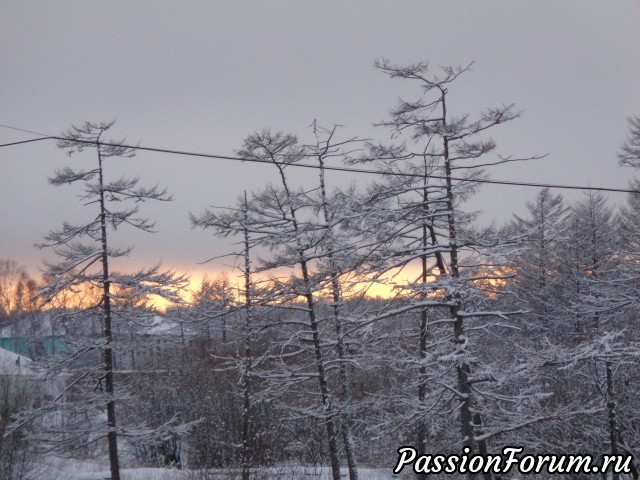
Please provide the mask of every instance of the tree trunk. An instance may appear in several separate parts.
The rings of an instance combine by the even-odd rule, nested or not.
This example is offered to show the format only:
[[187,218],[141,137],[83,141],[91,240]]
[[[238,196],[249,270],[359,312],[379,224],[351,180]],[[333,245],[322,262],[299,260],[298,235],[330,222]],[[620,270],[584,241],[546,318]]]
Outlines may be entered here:
[[[427,370],[425,365],[427,354],[428,322],[428,316],[426,307],[423,307],[420,317],[419,344],[419,354],[420,362],[418,390],[418,400],[421,408],[426,398],[426,376]],[[423,252],[421,259],[422,273],[421,271],[422,288],[421,299],[425,302],[427,298],[426,287],[428,276],[427,256],[426,251],[428,244],[428,224],[424,223],[422,229],[422,242]],[[418,456],[422,456],[427,454],[427,430],[424,421],[421,416],[418,418],[417,437]],[[426,186],[426,176],[423,194],[423,214],[428,214],[428,194]],[[417,473],[418,480],[427,480],[427,474],[425,473]],[[435,234],[431,237],[434,241]]]
[[111,480],[120,480],[115,406],[113,373],[114,365],[114,359],[112,347],[112,324],[110,294],[106,221],[102,160],[99,143],[97,143],[99,166],[100,206],[101,240],[102,252],[102,275],[103,293],[102,306],[103,310],[105,347],[103,351],[104,373],[107,401],[106,407],[107,411],[108,443],[111,476]]
[[[311,279],[305,254],[299,235],[300,230],[296,214],[296,209],[290,205],[291,222],[295,233],[298,251],[298,263],[301,269],[304,287],[303,295],[306,300],[311,331],[319,383],[325,419],[325,426],[327,431],[330,460],[333,480],[340,480],[340,466],[336,433],[335,416],[324,363],[324,354],[322,350],[312,291]],[[279,171],[283,187],[288,199],[292,198],[282,166],[273,160]]]
[[[331,222],[324,178],[324,164],[322,155],[318,155],[320,167],[320,186],[325,224],[330,241],[327,256],[329,261],[333,303],[332,307],[336,334],[336,347],[339,360],[340,396],[341,403],[343,408],[351,399],[350,384],[347,372],[345,344],[344,344],[341,305],[342,299],[338,268],[335,263],[334,254],[334,245]],[[353,437],[351,416],[344,412],[341,416],[341,430],[350,480],[359,480],[358,468]]]
[[[243,466],[242,473],[242,480],[249,480],[252,460],[252,437],[251,426],[252,414],[251,410],[252,404],[251,400],[252,346],[252,311],[251,290],[249,233],[247,227],[248,221],[246,192],[245,190],[244,203],[245,215],[244,219],[245,223],[244,232],[244,254],[245,308],[246,322],[245,357],[243,377],[243,395],[244,399],[243,412],[242,455]],[[223,325],[224,342],[226,343],[226,337]]]
[[305,260],[300,260],[306,293],[305,297],[309,311],[309,317],[318,374],[319,383],[325,415],[325,424],[327,432],[331,467],[333,480],[340,480],[340,467],[336,434],[335,419],[331,397],[328,386],[324,362],[324,355],[322,351],[318,327],[317,319],[315,314],[314,303],[310,288],[311,288],[307,264]]
[[[472,412],[472,393],[469,378],[471,369],[463,357],[456,368],[458,391],[461,395],[460,412],[460,422],[463,445],[473,451],[474,447],[474,426]],[[450,273],[453,278],[459,279],[457,233],[454,210],[454,198],[452,184],[452,175],[451,162],[449,156],[449,141],[448,136],[443,137],[445,171],[446,179],[447,219],[449,234],[450,258]],[[450,307],[451,316],[454,321],[454,342],[459,354],[464,357],[467,340],[464,327],[464,318],[458,314],[461,304],[460,294],[456,291],[453,296],[454,305]],[[446,126],[446,103],[445,98],[446,90],[441,89],[442,117],[443,126]],[[476,475],[469,472],[467,476],[470,480],[475,479]]]
[[[606,373],[607,395],[607,408],[609,416],[610,449],[610,453],[613,455],[619,455],[618,440],[618,431],[617,422],[616,405],[613,388],[613,375],[611,363],[610,361],[606,361]],[[612,476],[612,480],[619,480],[619,474],[613,471]]]

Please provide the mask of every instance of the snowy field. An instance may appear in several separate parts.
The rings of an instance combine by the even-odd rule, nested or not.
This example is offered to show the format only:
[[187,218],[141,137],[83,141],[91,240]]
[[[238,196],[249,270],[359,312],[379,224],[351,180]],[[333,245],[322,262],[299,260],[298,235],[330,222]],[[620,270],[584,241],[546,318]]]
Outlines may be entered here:
[[[40,465],[37,479],[45,480],[105,480],[110,478],[108,465],[100,463],[56,458],[47,460],[46,464]],[[236,470],[211,470],[205,471],[183,470],[164,468],[121,468],[121,480],[233,480],[241,478],[240,472]],[[263,469],[253,475],[256,480],[331,480],[331,474],[329,467],[309,467],[289,466]],[[411,478],[410,469],[400,475],[394,475],[390,469],[371,469],[363,468],[359,470],[361,480],[407,479]],[[348,480],[348,473],[346,467],[342,472],[342,477]]]

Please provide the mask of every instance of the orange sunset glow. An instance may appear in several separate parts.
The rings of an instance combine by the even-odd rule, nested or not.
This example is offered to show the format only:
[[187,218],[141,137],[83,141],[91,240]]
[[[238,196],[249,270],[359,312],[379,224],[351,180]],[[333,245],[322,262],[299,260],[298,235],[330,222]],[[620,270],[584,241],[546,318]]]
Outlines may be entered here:
[[[353,298],[363,296],[370,298],[392,299],[401,295],[405,285],[417,282],[421,275],[421,265],[415,264],[396,271],[390,271],[373,281],[366,278],[345,278],[341,280],[345,289],[344,296]],[[243,296],[244,284],[244,276],[236,269],[231,270],[213,269],[209,270],[195,269],[186,275],[188,279],[187,285],[179,294],[183,301],[188,303],[192,300],[194,293],[200,290],[205,279],[211,281],[223,275],[227,275],[236,300],[240,300]],[[94,286],[87,286],[60,294],[51,301],[47,308],[57,308],[62,306],[81,309],[99,303],[102,291]],[[512,269],[496,267],[495,271],[484,272],[473,282],[489,296],[493,296],[506,285],[507,279],[515,273]],[[152,310],[163,313],[176,304],[160,296],[152,295],[143,300],[137,302]],[[263,283],[277,278],[281,281],[285,281],[291,277],[291,269],[280,269],[270,274],[252,274],[252,282]],[[428,282],[434,281],[438,274],[434,267],[431,275],[427,278]],[[317,295],[324,295],[321,291]]]

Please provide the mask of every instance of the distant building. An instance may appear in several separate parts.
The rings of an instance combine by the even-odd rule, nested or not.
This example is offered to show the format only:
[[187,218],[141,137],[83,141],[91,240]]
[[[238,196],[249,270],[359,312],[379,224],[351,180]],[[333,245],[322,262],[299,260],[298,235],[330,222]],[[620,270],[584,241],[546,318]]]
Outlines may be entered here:
[[[0,348],[30,359],[38,360],[58,356],[63,357],[69,352],[75,351],[78,344],[85,344],[92,339],[100,341],[102,337],[100,314],[86,313],[81,316],[49,310],[35,315],[31,318],[5,324],[0,330]],[[151,363],[158,358],[163,358],[169,352],[178,348],[189,347],[197,336],[197,332],[185,326],[183,322],[173,320],[157,315],[150,315],[146,312],[141,312],[132,322],[118,321],[113,330],[115,369],[122,371],[134,370]],[[100,348],[88,350],[74,361],[75,366],[99,365],[101,361]]]

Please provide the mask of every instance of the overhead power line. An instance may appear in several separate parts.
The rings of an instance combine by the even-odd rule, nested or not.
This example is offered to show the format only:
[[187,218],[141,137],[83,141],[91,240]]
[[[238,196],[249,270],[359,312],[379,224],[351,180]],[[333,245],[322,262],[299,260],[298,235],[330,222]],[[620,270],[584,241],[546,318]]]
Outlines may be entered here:
[[50,137],[50,135],[44,134],[37,132],[20,128],[12,126],[1,124],[0,123],[0,127],[17,131],[38,135],[45,137]]
[[[300,163],[277,162],[268,160],[188,151],[118,143],[104,142],[95,142],[87,140],[81,140],[73,139],[74,142],[94,145],[115,146],[150,152],[234,161],[269,164],[303,168],[320,169],[343,172],[378,175],[388,175],[421,178],[425,175],[405,172],[386,172],[378,170],[351,167],[329,166],[323,166]],[[640,191],[632,189],[572,185],[502,180],[480,179],[470,179],[451,176],[452,180],[474,183],[543,188],[549,188],[624,193],[640,193]],[[0,148],[46,140],[70,140],[65,137],[53,136],[1,124],[1,127],[42,136],[38,138],[4,144],[0,144]],[[428,175],[429,178],[445,180],[447,177],[440,175]]]
[[42,137],[40,138],[32,139],[3,144],[0,144],[0,147],[5,147],[23,144],[35,142],[45,140],[49,140],[52,138],[48,137]]

